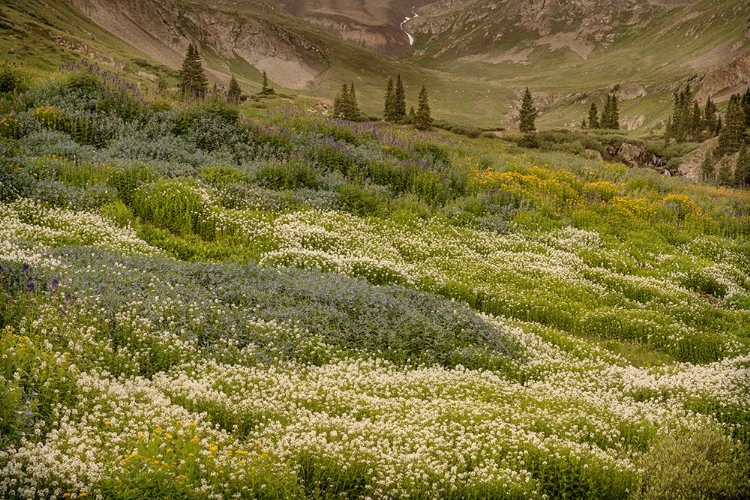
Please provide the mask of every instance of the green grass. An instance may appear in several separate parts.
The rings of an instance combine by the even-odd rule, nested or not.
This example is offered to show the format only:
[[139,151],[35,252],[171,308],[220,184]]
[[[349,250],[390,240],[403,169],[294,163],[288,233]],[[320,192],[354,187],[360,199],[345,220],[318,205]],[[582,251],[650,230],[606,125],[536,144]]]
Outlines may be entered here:
[[[4,98],[0,141],[0,495],[4,498],[373,498],[466,499],[497,498],[661,498],[667,490],[741,499],[750,494],[750,413],[747,408],[750,305],[750,192],[700,184],[554,150],[526,150],[508,141],[415,130],[407,126],[335,121],[316,111],[270,107],[249,116],[223,102],[162,104],[157,110],[131,90],[114,93],[94,70],[64,74]],[[538,134],[555,145],[582,140],[577,133],[555,131]],[[597,141],[620,140],[617,134],[601,133]],[[73,128],[82,115],[90,128]]]

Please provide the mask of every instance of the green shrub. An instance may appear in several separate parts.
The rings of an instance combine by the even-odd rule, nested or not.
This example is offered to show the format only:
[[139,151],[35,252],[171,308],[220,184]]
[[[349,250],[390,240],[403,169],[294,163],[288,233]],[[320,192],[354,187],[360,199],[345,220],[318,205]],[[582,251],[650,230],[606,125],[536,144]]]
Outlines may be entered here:
[[750,495],[750,454],[745,447],[725,435],[717,427],[708,426],[676,435],[668,435],[661,438],[642,456],[640,465],[644,472],[640,487],[631,498],[641,500],[694,500],[745,499]]
[[269,162],[262,165],[256,175],[256,181],[261,185],[268,188],[280,190],[281,189],[314,188],[318,186],[318,179],[316,173],[310,165],[302,161],[288,161],[286,162]]
[[203,195],[197,185],[192,180],[170,179],[161,179],[153,183],[142,186],[136,190],[133,196],[133,206],[135,214],[142,219],[151,223],[158,227],[183,235],[200,234],[205,240],[212,240],[214,236],[213,232],[202,227],[201,223],[208,211],[208,207]]
[[355,215],[362,216],[374,216],[385,215],[388,211],[388,198],[385,193],[370,186],[361,186],[354,184],[345,184],[340,187],[338,191],[343,208],[347,211]]

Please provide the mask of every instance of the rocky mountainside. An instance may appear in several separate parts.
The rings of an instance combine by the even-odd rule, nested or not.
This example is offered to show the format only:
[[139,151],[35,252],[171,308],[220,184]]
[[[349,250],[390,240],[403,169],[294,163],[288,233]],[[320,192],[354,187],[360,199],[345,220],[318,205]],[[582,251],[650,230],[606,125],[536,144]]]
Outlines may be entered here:
[[654,72],[664,76],[704,72],[723,66],[747,53],[750,46],[750,0],[532,0],[525,2],[509,0],[440,0],[424,7],[417,18],[410,21],[407,26],[417,39],[414,55],[417,60],[442,68],[456,67],[457,63],[480,63],[486,69],[503,64],[527,65],[557,59],[564,66],[554,65],[554,71],[584,69],[590,67],[611,67],[616,70],[606,76],[621,78],[636,69],[641,77],[647,72]]
[[295,15],[358,45],[384,53],[402,53],[411,47],[409,38],[403,28],[403,23],[407,18],[414,18],[414,10],[430,3],[435,0],[411,0],[407,2],[396,0],[274,0]]
[[355,82],[364,110],[379,113],[386,77],[400,72],[405,78],[408,98],[414,100],[421,84],[428,85],[436,117],[477,126],[512,126],[517,118],[518,98],[524,87],[531,86],[543,126],[575,125],[586,112],[591,101],[600,103],[608,90],[616,90],[623,101],[621,120],[626,128],[647,130],[660,127],[670,111],[671,92],[689,80],[699,91],[700,100],[708,96],[720,101],[750,85],[750,0],[442,0],[192,0],[4,0],[0,4],[0,49],[17,58],[44,61],[47,65],[71,60],[78,54],[122,68],[142,65],[133,72],[155,79],[150,63],[174,71],[178,69],[190,42],[198,44],[211,80],[225,84],[234,73],[247,88],[257,87],[264,70],[273,84],[330,99],[343,82]]
[[178,67],[190,42],[196,39],[207,49],[215,53],[223,63],[213,70],[217,74],[230,72],[233,59],[239,59],[261,71],[266,71],[271,79],[288,88],[303,89],[327,67],[327,46],[319,41],[284,28],[282,12],[273,4],[263,1],[255,1],[252,9],[224,10],[222,5],[174,0],[69,0],[71,4],[99,25],[162,63],[172,67]]

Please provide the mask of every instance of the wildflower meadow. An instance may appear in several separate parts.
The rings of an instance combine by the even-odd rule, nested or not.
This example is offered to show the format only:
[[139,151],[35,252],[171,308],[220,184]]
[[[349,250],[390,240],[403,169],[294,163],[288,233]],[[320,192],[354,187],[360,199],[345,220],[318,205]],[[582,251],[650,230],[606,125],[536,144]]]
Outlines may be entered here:
[[141,94],[137,87],[92,65],[67,68],[52,79],[0,97],[0,495],[9,499],[230,499],[234,498],[507,499],[744,499],[750,494],[750,194],[559,152],[531,152],[501,139],[419,131],[384,123],[349,123],[297,106],[280,107],[258,118],[216,97],[188,105]]

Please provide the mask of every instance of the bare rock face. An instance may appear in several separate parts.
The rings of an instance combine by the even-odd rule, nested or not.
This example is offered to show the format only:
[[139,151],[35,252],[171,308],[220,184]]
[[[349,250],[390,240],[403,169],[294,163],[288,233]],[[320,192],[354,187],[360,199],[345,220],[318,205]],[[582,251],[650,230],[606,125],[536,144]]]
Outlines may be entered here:
[[701,90],[698,95],[698,99],[704,99],[710,97],[720,100],[728,98],[731,94],[735,93],[744,92],[750,85],[750,51],[728,63],[712,70],[707,73],[702,83]]
[[[318,62],[326,58],[325,48],[320,47],[301,37],[272,25],[263,23],[251,17],[209,9],[191,9],[173,0],[70,0],[71,4],[105,29],[164,64],[173,68],[180,67],[190,41],[186,33],[198,33],[199,40],[227,60],[240,57],[261,71],[266,71],[271,81],[288,88],[303,89],[322,71]],[[214,74],[215,78],[221,80],[227,79],[224,75]]]
[[624,143],[617,149],[617,155],[623,159],[630,166],[636,167],[644,164],[646,160],[647,150],[645,146],[639,146],[634,144]]
[[358,45],[383,53],[398,53],[410,48],[410,41],[404,26],[407,18],[414,18],[414,10],[436,0],[412,0],[405,2],[398,0],[273,0],[291,13],[305,20]]

